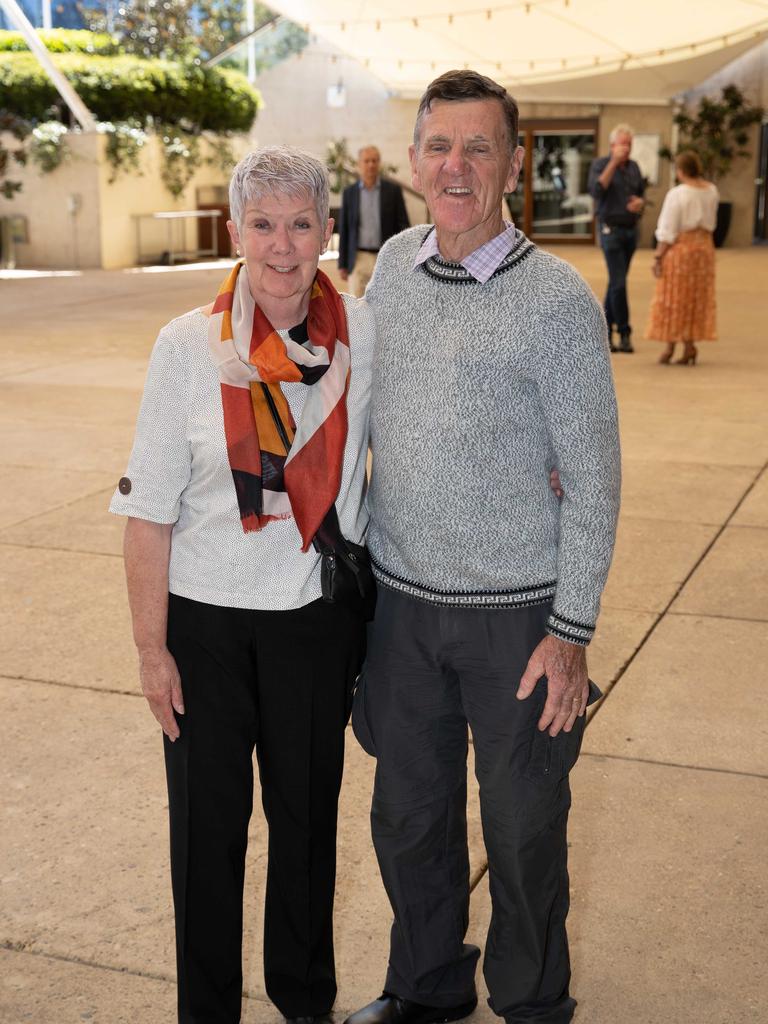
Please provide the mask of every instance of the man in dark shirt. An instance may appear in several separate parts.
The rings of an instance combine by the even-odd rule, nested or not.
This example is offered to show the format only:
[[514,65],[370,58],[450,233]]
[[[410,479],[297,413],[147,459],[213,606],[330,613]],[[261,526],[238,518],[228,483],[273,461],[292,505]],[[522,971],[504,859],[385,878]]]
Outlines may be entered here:
[[[631,160],[632,130],[628,125],[617,125],[610,134],[610,155],[593,160],[589,173],[588,190],[596,201],[599,235],[608,270],[608,284],[604,304],[612,351],[633,352],[626,283],[630,264],[637,244],[637,223],[644,207],[645,181],[637,163]],[[619,331],[619,346],[613,344],[613,330]]]

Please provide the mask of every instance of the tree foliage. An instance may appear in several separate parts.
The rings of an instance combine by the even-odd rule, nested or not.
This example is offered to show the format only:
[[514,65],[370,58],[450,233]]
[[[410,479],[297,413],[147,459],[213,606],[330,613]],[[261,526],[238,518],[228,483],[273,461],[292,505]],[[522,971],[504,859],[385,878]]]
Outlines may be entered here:
[[675,154],[667,146],[660,150],[660,156],[670,159],[682,151],[693,150],[699,155],[706,178],[716,181],[726,176],[736,159],[748,157],[749,128],[763,119],[763,108],[751,105],[736,84],[723,87],[720,98],[703,97],[694,112],[683,110],[676,114],[673,120],[681,133]]
[[[235,71],[133,56],[91,57],[75,54],[61,54],[53,58],[57,66],[70,81],[86,105],[99,120],[112,122],[151,118],[164,124],[179,125],[191,132],[210,131],[224,133],[249,131],[260,107],[260,96],[243,75]],[[18,116],[35,122],[50,120],[51,107],[59,108],[59,119],[66,119],[57,91],[31,53],[0,54],[0,108],[14,111]]]
[[[79,9],[86,24],[92,31],[103,32],[110,31],[123,51],[145,57],[185,60],[196,57],[206,60],[219,54],[246,36],[246,13],[244,0],[124,0],[109,20],[104,6],[94,7],[81,3]],[[292,26],[292,31],[279,41],[276,47],[278,58],[301,49],[306,43],[306,36],[298,26]],[[275,12],[265,4],[255,3],[254,8],[256,30],[267,24],[276,17]]]
[[[54,53],[76,52],[105,55],[118,53],[118,45],[112,37],[105,33],[96,33],[85,30],[63,29],[54,29],[49,31],[38,30],[37,35],[48,51]],[[21,32],[0,30],[0,52],[20,52],[29,50],[28,44]]]
[[[22,166],[27,163],[27,152],[25,143],[31,131],[31,126],[16,114],[0,109],[0,195],[9,199],[22,188],[21,183],[8,177],[9,170],[15,165]],[[3,141],[4,132],[14,141],[10,147],[6,146]]]

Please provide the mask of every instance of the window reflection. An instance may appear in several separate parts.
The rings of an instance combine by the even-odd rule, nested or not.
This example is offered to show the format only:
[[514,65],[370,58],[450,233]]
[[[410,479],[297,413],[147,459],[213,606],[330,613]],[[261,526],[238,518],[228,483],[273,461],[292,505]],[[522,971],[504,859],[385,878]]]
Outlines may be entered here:
[[529,124],[521,129],[521,144],[525,146],[526,156],[515,193],[505,196],[512,220],[531,238],[593,240],[593,203],[587,191],[588,171],[595,154],[596,129],[582,123],[571,126],[562,124],[549,129],[544,122],[538,126]]
[[532,232],[535,236],[552,235],[590,235],[592,228],[592,201],[587,191],[588,170],[595,154],[594,132],[573,133],[556,131],[536,130],[533,134],[532,167],[533,209]]

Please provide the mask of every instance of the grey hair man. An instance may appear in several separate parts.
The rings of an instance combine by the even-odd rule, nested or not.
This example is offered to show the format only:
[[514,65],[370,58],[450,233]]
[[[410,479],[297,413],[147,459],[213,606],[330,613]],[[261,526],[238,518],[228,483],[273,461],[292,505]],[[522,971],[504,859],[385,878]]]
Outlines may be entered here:
[[[366,296],[378,321],[372,411],[373,470],[368,541],[380,588],[366,662],[354,699],[353,723],[358,740],[377,760],[371,832],[394,917],[384,994],[348,1018],[347,1024],[425,1024],[462,1019],[476,1007],[475,972],[480,950],[464,942],[469,913],[469,868],[466,825],[468,726],[472,731],[493,910],[483,966],[493,1010],[508,1023],[565,1024],[573,1015],[565,922],[568,909],[566,824],[570,801],[568,775],[579,753],[587,705],[597,694],[588,681],[585,651],[593,633],[613,549],[620,480],[617,416],[603,313],[586,284],[571,266],[539,249],[501,215],[502,194],[514,190],[522,163],[515,103],[500,85],[472,71],[453,71],[433,81],[421,100],[410,154],[413,182],[426,199],[435,226],[408,229],[384,246]],[[565,492],[560,502],[548,484],[550,467],[558,468]]]
[[[592,161],[588,178],[588,190],[595,200],[600,242],[608,271],[608,281],[604,303],[604,310],[608,326],[611,351],[632,353],[630,313],[627,292],[627,279],[631,262],[637,245],[637,225],[645,206],[645,180],[638,164],[630,158],[634,131],[628,124],[618,124],[612,130],[609,137],[610,154]],[[619,335],[618,346],[613,343],[614,329]]]
[[341,279],[349,284],[349,290],[356,296],[362,296],[372,275],[380,247],[391,237],[410,225],[400,184],[380,176],[381,156],[377,146],[367,145],[359,150],[357,164],[359,179],[343,191],[339,222],[339,247],[338,268]]

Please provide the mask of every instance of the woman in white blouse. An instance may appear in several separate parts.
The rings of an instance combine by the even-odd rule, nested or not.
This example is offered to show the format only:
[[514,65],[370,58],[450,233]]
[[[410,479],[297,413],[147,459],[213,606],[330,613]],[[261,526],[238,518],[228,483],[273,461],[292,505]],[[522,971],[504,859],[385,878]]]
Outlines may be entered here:
[[265,903],[264,964],[267,993],[288,1020],[314,1021],[331,1011],[336,992],[332,928],[337,807],[351,694],[364,649],[364,611],[321,599],[320,557],[313,547],[314,534],[336,507],[343,538],[361,544],[368,518],[363,507],[374,321],[362,300],[339,295],[317,264],[331,234],[327,172],[317,159],[285,146],[251,152],[235,169],[230,187],[230,234],[243,255],[210,303],[177,317],[162,329],[153,349],[130,463],[111,502],[111,511],[126,517],[125,564],[143,691],[163,731],[169,798],[172,879],[176,920],[179,1023],[241,1021],[241,954],[244,866],[253,795],[252,752],[257,750],[264,810],[269,828],[269,855]]
[[719,195],[716,186],[703,178],[700,160],[694,151],[685,151],[676,156],[675,165],[679,184],[667,192],[656,228],[657,247],[653,264],[653,273],[657,280],[646,337],[666,343],[667,347],[659,359],[661,363],[670,363],[677,342],[684,344],[683,356],[676,363],[695,365],[697,354],[695,342],[716,339],[715,273],[712,234],[715,228]]

